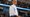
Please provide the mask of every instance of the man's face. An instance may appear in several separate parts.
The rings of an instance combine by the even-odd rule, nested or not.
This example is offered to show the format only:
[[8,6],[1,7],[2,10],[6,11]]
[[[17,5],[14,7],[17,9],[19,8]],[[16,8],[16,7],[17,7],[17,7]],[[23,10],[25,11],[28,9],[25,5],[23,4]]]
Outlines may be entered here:
[[13,0],[13,4],[17,4],[17,1]]

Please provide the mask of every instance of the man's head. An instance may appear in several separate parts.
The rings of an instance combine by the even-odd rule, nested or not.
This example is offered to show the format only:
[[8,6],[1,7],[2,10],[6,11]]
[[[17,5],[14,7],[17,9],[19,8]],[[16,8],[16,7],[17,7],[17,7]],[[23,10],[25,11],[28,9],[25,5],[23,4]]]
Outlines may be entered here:
[[13,0],[12,2],[13,4],[17,4],[17,0]]

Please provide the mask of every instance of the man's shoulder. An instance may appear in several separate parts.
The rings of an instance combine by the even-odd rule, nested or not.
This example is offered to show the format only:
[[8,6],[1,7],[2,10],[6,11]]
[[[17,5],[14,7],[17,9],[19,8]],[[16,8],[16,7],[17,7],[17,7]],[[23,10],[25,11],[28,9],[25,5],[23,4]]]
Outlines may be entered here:
[[10,5],[13,6],[17,6],[14,4]]
[[9,7],[16,7],[16,5],[12,5]]

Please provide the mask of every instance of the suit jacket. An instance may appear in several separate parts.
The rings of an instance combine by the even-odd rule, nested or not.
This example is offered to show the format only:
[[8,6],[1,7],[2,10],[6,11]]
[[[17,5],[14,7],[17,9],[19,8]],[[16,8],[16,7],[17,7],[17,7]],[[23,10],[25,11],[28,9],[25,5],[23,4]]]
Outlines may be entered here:
[[18,15],[18,14],[17,10],[16,5],[14,5],[14,4],[10,6],[9,11],[10,16]]

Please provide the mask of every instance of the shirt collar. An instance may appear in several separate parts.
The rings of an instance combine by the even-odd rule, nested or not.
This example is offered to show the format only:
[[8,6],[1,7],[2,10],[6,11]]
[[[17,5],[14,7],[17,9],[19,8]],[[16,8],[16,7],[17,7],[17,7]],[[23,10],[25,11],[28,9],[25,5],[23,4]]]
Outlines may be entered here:
[[16,5],[14,4],[11,6],[16,7]]

